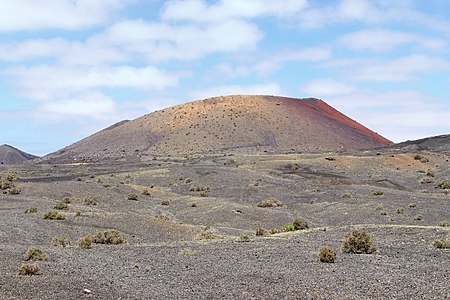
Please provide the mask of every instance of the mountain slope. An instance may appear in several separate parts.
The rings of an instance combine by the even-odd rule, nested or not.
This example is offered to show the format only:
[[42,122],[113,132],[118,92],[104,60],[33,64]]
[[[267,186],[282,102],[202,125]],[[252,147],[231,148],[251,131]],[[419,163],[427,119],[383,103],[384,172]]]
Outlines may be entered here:
[[38,157],[24,152],[11,146],[5,144],[0,146],[0,164],[20,164],[28,160],[34,159]]
[[80,161],[93,162],[122,159],[131,160],[145,159],[152,156],[183,155],[198,153],[233,151],[243,153],[298,151],[306,152],[352,150],[390,145],[390,141],[377,134],[339,112],[321,100],[311,98],[303,99],[269,96],[257,96],[235,95],[236,96],[219,97],[187,103],[145,115],[132,121],[122,121],[76,143],[43,158],[40,162],[64,163]]

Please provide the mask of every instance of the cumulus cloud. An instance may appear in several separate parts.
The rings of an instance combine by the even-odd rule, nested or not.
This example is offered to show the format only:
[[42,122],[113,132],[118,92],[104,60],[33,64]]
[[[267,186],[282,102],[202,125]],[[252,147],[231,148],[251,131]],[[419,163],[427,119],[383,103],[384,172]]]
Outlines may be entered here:
[[151,66],[140,68],[124,66],[112,67],[87,67],[69,68],[58,66],[41,65],[39,66],[9,68],[4,72],[21,92],[32,99],[41,100],[47,100],[66,95],[75,92],[80,92],[96,88],[128,88],[148,90],[159,90],[171,87],[176,86],[178,81],[178,76]]
[[322,64],[323,67],[335,69],[347,78],[357,81],[387,81],[394,82],[412,80],[417,79],[417,74],[432,73],[441,72],[450,70],[450,62],[444,59],[437,57],[420,54],[412,54],[410,55],[392,59],[338,59],[329,61]]
[[78,98],[63,99],[56,101],[45,102],[38,108],[41,113],[50,114],[46,116],[50,118],[65,116],[77,116],[94,118],[99,119],[111,116],[111,114],[116,114],[116,105],[113,99],[97,92],[92,92],[88,93],[84,93],[76,97]]
[[60,38],[55,38],[51,39],[30,39],[14,43],[0,44],[0,60],[11,62],[28,62],[34,59],[47,58],[55,60],[60,64],[66,64],[99,65],[109,63],[125,62],[129,59],[124,52],[117,48],[88,41],[89,42],[72,41]]
[[162,12],[162,19],[165,20],[187,21],[196,23],[199,22],[207,22],[209,23],[222,22],[229,19],[242,18],[253,18],[269,16],[280,17],[291,17],[308,6],[308,0],[286,0],[282,1],[264,0],[221,0],[214,3],[210,3],[202,0],[191,0],[183,1],[177,0],[168,2]]
[[197,59],[205,55],[216,52],[220,53],[235,52],[253,49],[263,37],[263,33],[255,25],[245,21],[237,20],[229,20],[216,24],[205,26],[207,25],[184,24],[186,25],[172,25],[167,23],[155,22],[149,22],[142,20],[128,20],[116,24],[110,27],[107,31],[92,38],[92,41],[102,44],[115,46],[135,57],[145,58],[146,60],[155,62],[174,59],[183,60],[188,60]]
[[359,50],[369,50],[379,52],[386,52],[390,51],[396,47],[408,44],[415,44],[424,49],[437,50],[443,50],[448,44],[446,40],[428,37],[420,35],[390,30],[376,29],[364,29],[344,35],[337,40],[339,45],[350,49]]
[[325,100],[337,109],[373,130],[396,142],[404,141],[406,136],[410,139],[416,139],[429,136],[448,133],[450,130],[450,125],[447,125],[450,118],[450,111],[446,108],[448,105],[444,99],[415,90],[405,90],[383,91],[368,89],[370,90],[356,90],[350,94],[331,96]]
[[339,95],[351,93],[355,91],[355,87],[350,84],[337,81],[330,79],[317,79],[319,80],[314,80],[307,83],[300,88],[301,91],[308,94],[308,96],[315,97],[323,97]]
[[280,85],[276,83],[267,83],[265,84],[243,85],[227,85],[217,86],[201,89],[194,90],[188,93],[191,99],[202,99],[219,96],[224,96],[237,94],[254,95],[280,95],[282,92]]
[[112,15],[125,5],[125,1],[117,0],[42,0],[38,1],[30,0],[15,0],[13,1],[0,1],[0,31],[6,32],[8,31],[12,32],[26,30],[33,31],[43,29],[67,29],[71,30],[90,27],[102,24],[109,20]]
[[309,47],[281,52],[262,57],[251,57],[246,60],[254,60],[254,62],[245,64],[241,63],[234,64],[230,63],[221,63],[214,66],[211,72],[209,72],[208,77],[214,77],[221,76],[234,77],[245,76],[253,74],[256,74],[263,77],[267,76],[274,71],[280,68],[285,64],[291,62],[316,62],[325,60],[331,57],[331,49],[328,47],[321,47]]
[[[301,28],[306,29],[320,28],[334,23],[357,22],[372,25],[403,23],[414,24],[422,26],[445,34],[450,36],[450,23],[447,19],[429,15],[416,9],[412,1],[380,1],[358,0],[337,0],[325,5],[320,1],[311,1],[309,6],[298,14],[297,21]],[[433,6],[433,3],[428,4]]]

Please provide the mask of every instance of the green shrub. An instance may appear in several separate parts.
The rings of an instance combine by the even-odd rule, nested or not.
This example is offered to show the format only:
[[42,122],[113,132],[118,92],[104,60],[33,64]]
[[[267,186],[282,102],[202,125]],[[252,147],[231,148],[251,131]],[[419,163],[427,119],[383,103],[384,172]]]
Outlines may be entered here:
[[366,232],[362,231],[354,230],[346,236],[346,238],[341,247],[342,251],[346,253],[365,254],[370,254],[375,252],[376,248],[372,239]]
[[40,273],[40,268],[38,264],[23,264],[19,267],[18,274],[22,276],[26,276],[39,275]]
[[108,230],[106,231],[97,233],[93,238],[93,242],[95,243],[112,245],[123,244],[127,243],[127,242],[123,236],[119,231],[115,230]]
[[450,240],[442,239],[440,240],[435,240],[432,244],[435,248],[440,249],[450,249]]
[[33,261],[40,260],[47,260],[49,259],[48,255],[38,248],[34,247],[32,247],[28,249],[24,256],[24,260],[29,261],[29,260]]
[[292,224],[289,224],[281,226],[281,231],[285,232],[294,231],[295,231],[295,226]]
[[309,228],[309,226],[307,222],[305,220],[301,219],[295,219],[293,223],[293,225],[296,231],[297,230],[304,230]]
[[283,206],[283,202],[276,198],[272,197],[261,201],[256,205],[259,207],[264,207],[262,208],[271,207],[279,207]]
[[63,220],[66,218],[62,214],[56,211],[48,211],[48,212],[44,214],[43,218],[45,219],[54,220]]
[[89,235],[83,237],[77,241],[78,247],[82,249],[91,249],[92,247],[93,237]]
[[336,258],[336,253],[332,248],[326,247],[322,247],[319,251],[319,258],[321,262],[328,263],[334,263]]

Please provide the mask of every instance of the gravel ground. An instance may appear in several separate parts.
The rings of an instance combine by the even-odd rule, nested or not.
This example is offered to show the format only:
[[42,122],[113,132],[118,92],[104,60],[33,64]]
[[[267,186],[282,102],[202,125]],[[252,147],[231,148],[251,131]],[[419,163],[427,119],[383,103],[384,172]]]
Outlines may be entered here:
[[[450,253],[448,249],[436,249],[431,243],[438,239],[450,239],[449,227],[439,225],[450,220],[449,193],[434,186],[450,177],[449,157],[439,153],[421,152],[429,161],[424,163],[414,159],[416,153],[340,155],[334,154],[274,155],[251,156],[247,155],[201,157],[188,159],[161,159],[147,163],[99,165],[56,165],[0,166],[0,177],[15,172],[19,178],[13,182],[22,189],[19,195],[0,194],[0,299],[450,299]],[[347,254],[339,251],[345,236],[353,229],[364,230],[371,235],[378,249],[374,254]],[[95,244],[92,249],[79,249],[77,239],[108,229],[117,229],[129,243],[121,245]],[[38,247],[50,256],[49,261],[38,261],[41,270],[38,276],[18,276],[18,267],[24,263],[24,253],[32,246]],[[311,229],[262,237],[255,237],[255,228],[279,228],[299,217],[307,220]],[[66,220],[44,220],[43,215],[66,197],[71,198],[67,210],[60,210]],[[336,263],[320,263],[318,251],[324,246],[332,247],[337,253]],[[284,206],[273,208],[259,208],[256,203],[269,197],[278,197]],[[52,245],[52,238],[65,235],[71,240],[71,245],[65,248]],[[199,240],[199,235],[205,231],[219,235],[221,239]],[[209,187],[205,194],[190,189],[196,186]],[[240,233],[250,236],[250,242],[240,242]],[[137,193],[138,201],[128,200],[129,193]],[[31,207],[37,208],[37,213],[24,213]],[[95,205],[85,202],[93,197]]]

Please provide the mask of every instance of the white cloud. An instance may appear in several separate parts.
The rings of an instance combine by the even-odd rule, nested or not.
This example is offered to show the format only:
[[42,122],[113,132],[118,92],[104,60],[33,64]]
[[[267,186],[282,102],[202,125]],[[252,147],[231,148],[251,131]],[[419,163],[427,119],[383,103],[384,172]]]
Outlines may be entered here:
[[124,6],[125,1],[115,0],[41,0],[37,1],[33,0],[17,0],[7,1],[0,1],[0,31],[9,31],[13,32],[17,31],[26,30],[35,31],[35,30],[52,28],[59,29],[71,29],[69,30],[84,28],[102,24],[108,20],[117,10]]
[[183,1],[177,0],[168,2],[162,12],[162,18],[165,20],[171,20],[197,22],[211,22],[209,23],[222,22],[225,20],[239,18],[254,18],[268,16],[273,16],[283,18],[293,16],[306,7],[308,3],[307,0],[285,0],[281,1],[265,0],[223,0],[212,3],[200,0],[191,0]]
[[447,133],[450,131],[450,126],[448,121],[450,118],[450,112],[447,108],[448,104],[445,99],[431,96],[425,93],[419,92],[415,90],[400,90],[390,91],[368,90],[356,90],[349,94],[333,96],[326,99],[328,103],[350,117],[355,119],[371,129],[396,142],[404,141],[405,137],[409,139],[416,139],[428,136]]
[[172,59],[185,60],[190,60],[199,58],[211,53],[219,53],[236,52],[254,49],[257,43],[262,39],[263,35],[257,26],[248,22],[236,20],[228,20],[218,24],[206,25],[172,25],[164,23],[151,22],[147,22],[143,20],[130,20],[115,24],[104,33],[93,37],[91,41],[99,44],[116,46],[131,55],[149,61],[163,61]]
[[111,115],[116,114],[116,104],[111,98],[97,92],[89,92],[77,96],[77,98],[63,99],[56,101],[45,102],[38,108],[40,112],[45,113],[47,118],[59,118],[63,116],[75,116],[95,118],[98,119],[111,117]]
[[[361,0],[338,0],[324,5],[322,1],[310,1],[309,7],[298,14],[298,22],[301,28],[307,29],[318,28],[335,23],[358,22],[365,24],[387,24],[391,25],[397,23],[406,24],[413,24],[426,27],[435,31],[443,33],[448,36],[450,35],[450,23],[447,19],[429,15],[418,10],[414,6],[411,1],[387,1],[381,0],[377,1]],[[433,3],[428,4],[433,6]]]
[[222,96],[239,94],[248,95],[280,95],[282,91],[280,86],[276,83],[269,83],[265,84],[243,85],[230,85],[216,86],[203,89],[194,90],[188,93],[191,99],[202,99],[214,97],[218,96]]
[[308,93],[308,96],[315,97],[323,97],[339,95],[352,93],[356,89],[352,85],[345,83],[329,79],[317,79],[319,80],[314,80],[307,83],[301,87],[301,91]]
[[170,87],[176,86],[178,82],[178,75],[172,74],[151,66],[140,68],[130,67],[126,66],[90,68],[82,67],[69,67],[41,65],[40,66],[24,67],[17,67],[8,69],[4,72],[21,93],[26,95],[32,99],[39,100],[48,100],[57,97],[65,97],[71,93],[76,92],[81,92],[97,88],[127,88],[149,90],[161,90]]
[[267,76],[274,71],[280,68],[285,64],[291,62],[315,62],[325,60],[331,57],[331,50],[327,47],[308,47],[295,50],[286,51],[275,54],[268,55],[264,57],[250,57],[245,60],[257,60],[252,63],[240,64],[221,63],[213,67],[211,72],[209,72],[208,77],[215,77],[220,76],[235,77],[244,76],[252,74],[256,74],[263,77]]
[[441,50],[447,46],[447,42],[445,40],[408,33],[389,30],[375,29],[365,29],[344,35],[338,39],[338,44],[349,49],[360,50],[370,50],[380,52],[387,52],[396,47],[407,44],[417,44],[422,48],[426,49]]
[[410,55],[393,59],[343,59],[328,61],[321,65],[327,68],[332,68],[337,70],[349,79],[357,81],[402,81],[415,80],[417,72],[422,75],[426,72],[431,73],[446,71],[450,70],[450,62],[441,58],[419,54],[412,54]]
[[73,64],[96,65],[113,62],[125,62],[128,58],[120,49],[107,45],[102,45],[91,42],[70,41],[62,38],[55,38],[53,39],[30,39],[19,42],[6,44],[0,44],[0,60],[12,62],[26,62],[38,58],[46,58],[55,59],[60,64]]

